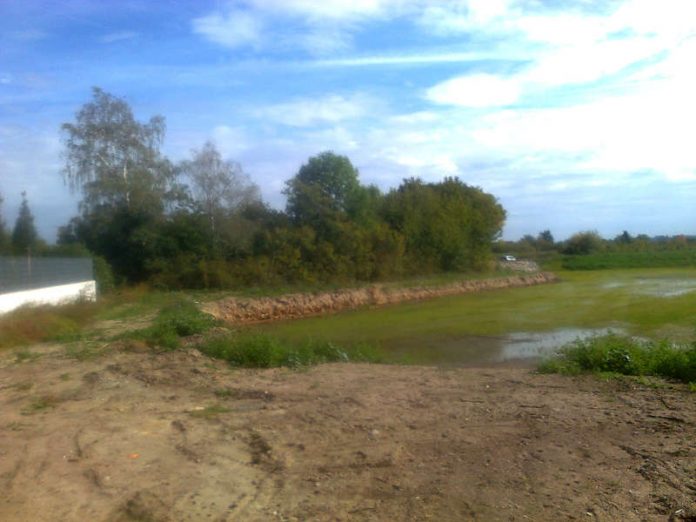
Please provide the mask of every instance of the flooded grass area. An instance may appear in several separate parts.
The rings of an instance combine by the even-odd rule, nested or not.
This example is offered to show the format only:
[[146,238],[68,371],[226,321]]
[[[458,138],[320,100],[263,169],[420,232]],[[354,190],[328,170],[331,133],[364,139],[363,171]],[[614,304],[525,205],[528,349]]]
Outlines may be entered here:
[[511,366],[518,367],[533,367],[542,359],[555,353],[558,347],[577,340],[612,333],[618,333],[623,330],[616,328],[606,328],[588,329],[569,328],[546,332],[516,332],[498,336],[468,335],[446,339],[435,337],[426,340],[418,339],[412,342],[408,340],[401,340],[382,343],[386,358],[397,363],[424,364],[451,367]]
[[524,288],[506,289],[348,312],[329,316],[277,323],[253,327],[290,342],[299,342],[309,339],[329,340],[340,343],[366,342],[380,346],[387,360],[406,363],[449,365],[531,365],[556,347],[579,338],[613,332],[655,339],[669,337],[679,341],[693,341],[696,325],[696,269],[633,269],[623,270],[559,272],[560,283]]

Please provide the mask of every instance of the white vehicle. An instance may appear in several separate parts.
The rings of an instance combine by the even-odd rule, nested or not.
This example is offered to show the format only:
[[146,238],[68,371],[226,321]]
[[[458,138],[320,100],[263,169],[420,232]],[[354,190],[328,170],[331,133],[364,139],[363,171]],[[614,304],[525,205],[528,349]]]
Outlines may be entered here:
[[504,261],[517,261],[517,259],[515,256],[511,255],[506,255],[502,257],[503,262]]

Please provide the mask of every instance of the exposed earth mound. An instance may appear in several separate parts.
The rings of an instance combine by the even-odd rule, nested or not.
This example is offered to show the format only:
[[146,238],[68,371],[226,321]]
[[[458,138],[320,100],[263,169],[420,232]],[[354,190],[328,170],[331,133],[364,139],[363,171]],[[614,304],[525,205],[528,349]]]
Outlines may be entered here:
[[239,298],[227,298],[216,302],[206,303],[202,307],[205,311],[222,320],[237,324],[297,318],[332,313],[367,306],[377,306],[424,299],[504,288],[523,287],[553,282],[558,279],[554,274],[546,272],[527,275],[519,275],[494,279],[468,280],[438,287],[389,288],[379,285],[363,288],[311,294],[306,293],[290,294],[285,296],[249,299]]
[[696,400],[685,386],[655,382],[655,388],[627,380],[602,382],[595,378],[537,375],[521,369],[456,369],[344,364],[325,365],[305,370],[235,370],[194,350],[154,354],[141,346],[124,344],[106,347],[102,353],[68,357],[63,347],[31,348],[33,356],[5,354],[0,362],[0,521],[146,521],[453,520],[578,520],[655,521],[696,520]]

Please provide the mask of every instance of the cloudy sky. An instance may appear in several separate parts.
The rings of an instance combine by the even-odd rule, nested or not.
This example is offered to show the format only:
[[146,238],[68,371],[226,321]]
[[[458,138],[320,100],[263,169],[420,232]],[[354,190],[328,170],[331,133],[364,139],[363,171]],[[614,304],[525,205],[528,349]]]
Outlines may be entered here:
[[511,240],[549,228],[559,240],[578,230],[595,229],[609,238],[622,232],[657,234],[696,233],[696,0],[299,0],[197,1],[73,0],[1,0],[0,5],[0,184],[6,221],[13,224],[22,190],[26,190],[42,236],[52,241],[57,228],[76,213],[77,195],[71,195],[61,180],[61,122],[71,121],[95,85],[126,99],[142,121],[157,113],[167,117],[166,154],[179,161],[211,138],[227,157],[240,161],[273,206],[283,207],[282,186],[308,157],[327,149],[347,155],[359,169],[362,181],[387,189],[414,175],[433,182],[454,175],[497,196],[509,213],[504,235]]

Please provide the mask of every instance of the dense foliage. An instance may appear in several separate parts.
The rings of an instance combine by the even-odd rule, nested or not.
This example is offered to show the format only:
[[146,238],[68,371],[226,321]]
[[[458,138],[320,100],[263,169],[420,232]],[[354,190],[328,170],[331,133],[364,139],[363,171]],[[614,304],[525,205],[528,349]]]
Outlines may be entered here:
[[417,179],[405,180],[401,186],[384,195],[377,187],[361,185],[358,172],[347,157],[325,151],[309,159],[286,184],[287,207],[284,212],[271,209],[260,200],[259,191],[237,163],[223,159],[212,142],[192,152],[191,159],[175,165],[160,150],[165,130],[164,118],[157,116],[144,123],[137,121],[126,101],[94,88],[93,97],[77,114],[74,122],[62,125],[65,154],[64,179],[83,196],[79,214],[59,231],[59,245],[84,245],[92,254],[102,257],[113,269],[117,279],[128,282],[149,281],[163,288],[218,288],[238,285],[368,280],[419,272],[484,269],[490,264],[492,242],[499,236],[506,214],[494,197],[453,177],[438,183],[425,183]]

